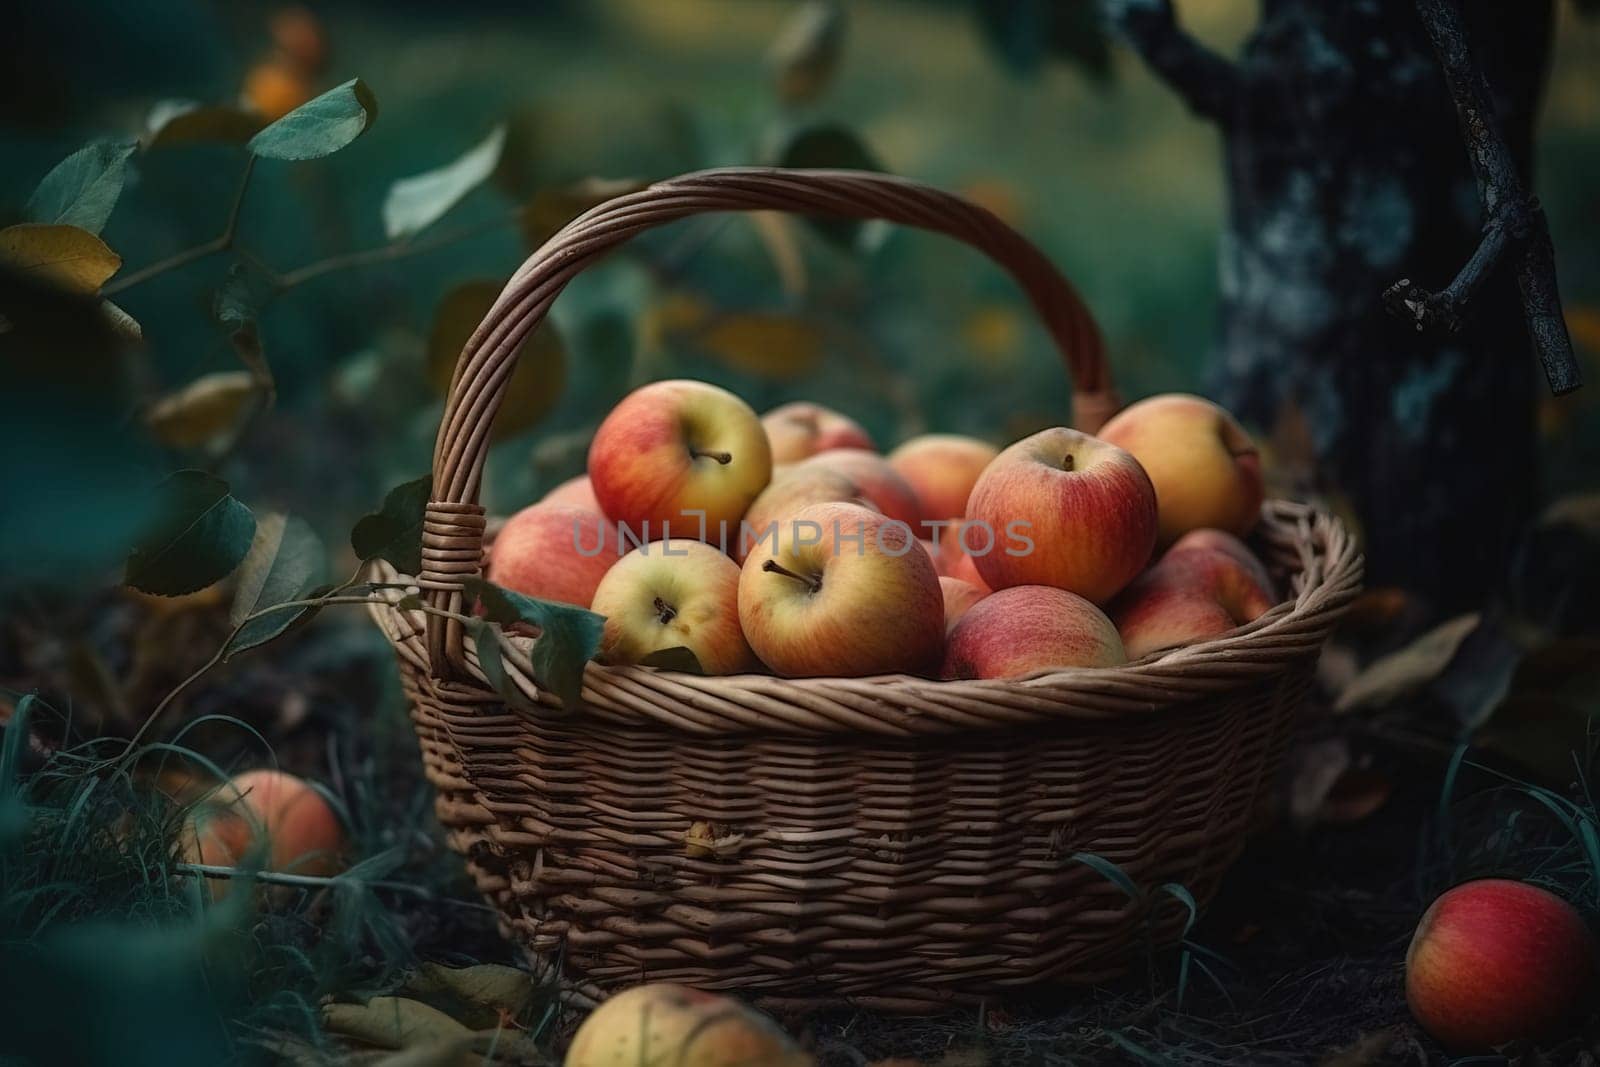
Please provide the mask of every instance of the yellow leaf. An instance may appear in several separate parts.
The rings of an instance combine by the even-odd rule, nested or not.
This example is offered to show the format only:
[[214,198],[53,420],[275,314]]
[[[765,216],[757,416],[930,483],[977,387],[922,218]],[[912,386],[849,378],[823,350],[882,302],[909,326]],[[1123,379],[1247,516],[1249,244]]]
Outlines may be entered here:
[[532,197],[523,213],[522,228],[529,247],[538,248],[570,221],[592,208],[614,198],[641,190],[650,183],[636,179],[612,179],[589,177],[563,187],[542,189]]
[[33,274],[74,292],[95,293],[120,267],[122,261],[98,236],[78,227],[70,225],[24,223],[0,230],[0,258],[21,272]]
[[1340,712],[1385,704],[1416,691],[1439,676],[1450,663],[1463,642],[1479,626],[1479,613],[1468,613],[1443,623],[1404,648],[1376,660],[1351,681],[1335,702],[1335,711]]
[[235,425],[247,402],[258,392],[260,385],[249,372],[231,371],[205,375],[159,401],[146,412],[145,420],[153,435],[164,444],[180,448],[200,447]]
[[799,378],[813,371],[825,356],[826,339],[823,330],[814,322],[784,314],[761,312],[723,315],[697,334],[695,341],[699,346],[734,368],[767,377],[783,380]]
[[[490,435],[490,441],[500,441],[533,426],[554,409],[566,385],[566,359],[564,341],[553,323],[547,319],[521,344],[516,357],[517,362]],[[442,395],[447,395],[458,358],[466,344],[501,292],[503,284],[492,280],[478,280],[461,284],[447,293],[438,306],[427,349],[427,372],[430,383]]]

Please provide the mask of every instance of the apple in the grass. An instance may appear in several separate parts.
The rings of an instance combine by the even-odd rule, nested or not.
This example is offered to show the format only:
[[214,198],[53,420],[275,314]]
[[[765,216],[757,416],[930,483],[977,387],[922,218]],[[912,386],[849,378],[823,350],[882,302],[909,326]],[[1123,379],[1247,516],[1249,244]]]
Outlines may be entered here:
[[588,454],[588,475],[603,513],[642,539],[659,539],[667,535],[700,537],[704,528],[706,541],[717,541],[721,529],[733,534],[749,505],[768,483],[772,467],[770,448],[758,418],[745,402],[728,391],[700,381],[669,380],[648,384],[630,393],[610,413],[597,430]]
[[947,679],[1008,678],[1054,667],[1106,667],[1127,662],[1122,642],[1110,620],[1093,604],[1079,595],[1050,586],[1023,585],[1001,589],[982,598],[962,615],[948,635],[941,676]]
[[746,636],[758,657],[777,674],[788,676],[859,676],[931,670],[937,663],[944,637],[943,597],[933,562],[902,525],[855,503],[823,503],[802,508],[784,521],[778,537],[755,546],[743,564],[739,589],[739,615]]
[[960,579],[941,575],[939,582],[943,598],[945,626],[947,633],[968,610],[987,595],[987,591]]
[[611,664],[636,664],[653,653],[677,647],[689,648],[706,674],[734,674],[756,669],[756,660],[741,630],[738,609],[739,565],[715,547],[693,539],[675,539],[643,545],[616,562],[600,582],[589,607],[606,618],[599,653]]
[[[229,780],[193,812],[182,841],[185,860],[198,864],[231,867],[258,861],[263,870],[328,877],[342,869],[345,840],[344,828],[328,801],[308,783],[285,772],[263,769],[245,772]],[[211,892],[214,900],[226,896],[231,883],[220,879],[212,881]]]
[[1157,495],[1140,464],[1124,450],[1068,428],[1051,428],[1022,439],[1004,450],[982,473],[969,498],[966,520],[981,527],[967,530],[965,545],[986,585],[997,590],[1016,585],[1047,585],[1073,592],[1096,603],[1105,603],[1146,567],[1155,545],[1157,530]]
[[579,1027],[564,1058],[563,1067],[640,1067],[644,1065],[692,1065],[698,1067],[813,1067],[814,1059],[802,1052],[773,1020],[732,998],[675,984],[658,982],[635,986],[605,1000]]
[[839,472],[818,467],[787,465],[775,469],[771,482],[754,500],[747,511],[737,538],[730,538],[728,549],[735,559],[742,562],[753,545],[776,530],[794,512],[811,504],[831,502],[852,502],[866,504],[859,486],[851,479]]
[[1553,1035],[1572,1015],[1592,987],[1595,967],[1595,943],[1587,924],[1571,905],[1548,891],[1522,882],[1500,879],[1484,879],[1460,884],[1441,895],[1423,914],[1406,955],[1406,991],[1409,1008],[1421,1026],[1450,1050],[1481,1052],[1520,1038],[1535,1039]]
[[899,475],[882,455],[859,448],[838,448],[818,453],[796,465],[796,470],[824,469],[833,471],[851,479],[858,487],[860,496],[888,517],[906,524],[917,537],[923,532],[922,516],[916,495],[909,484]]
[[774,408],[760,418],[769,441],[774,464],[796,462],[822,451],[838,448],[876,449],[875,443],[860,425],[848,417],[817,404],[806,402],[792,402]]
[[887,462],[911,487],[917,499],[921,516],[927,520],[959,520],[964,516],[971,491],[981,473],[1000,451],[986,442],[966,436],[947,434],[929,434],[910,438],[887,455]]
[[599,512],[559,504],[539,503],[523,509],[508,519],[496,536],[489,552],[487,576],[491,582],[531,597],[589,607],[599,582],[619,557],[616,528]]
[[1151,568],[1137,578],[1112,604],[1109,612],[1121,635],[1129,656],[1136,659],[1152,652],[1187,645],[1219,636],[1260,617],[1278,601],[1269,574],[1243,543],[1229,533],[1204,528],[1182,536]]
[[1242,536],[1250,532],[1257,523],[1265,493],[1260,456],[1253,439],[1226,410],[1204,398],[1185,394],[1164,394],[1135,403],[1112,418],[1098,433],[1098,437],[1132,454],[1145,469],[1155,487],[1159,504],[1161,544],[1170,544],[1187,531],[1200,528],[1216,528]]
[[538,503],[555,504],[585,509],[604,514],[594,493],[589,477],[585,475],[580,475],[561,483],[549,491]]

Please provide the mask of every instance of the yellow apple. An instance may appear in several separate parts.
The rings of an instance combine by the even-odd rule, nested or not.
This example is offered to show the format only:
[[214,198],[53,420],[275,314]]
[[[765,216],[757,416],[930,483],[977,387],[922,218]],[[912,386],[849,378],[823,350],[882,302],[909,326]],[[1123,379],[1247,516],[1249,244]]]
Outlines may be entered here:
[[739,565],[712,546],[687,538],[643,545],[616,562],[599,583],[590,609],[606,617],[600,651],[603,658],[613,664],[636,664],[653,653],[680,646],[691,650],[706,674],[733,674],[753,670],[758,665],[741,629],[738,609]]

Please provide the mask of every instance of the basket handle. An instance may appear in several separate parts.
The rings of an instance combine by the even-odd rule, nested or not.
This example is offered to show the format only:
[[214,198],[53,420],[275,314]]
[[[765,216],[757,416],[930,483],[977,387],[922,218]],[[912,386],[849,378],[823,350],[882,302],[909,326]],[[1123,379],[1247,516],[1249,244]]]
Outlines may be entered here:
[[[1094,433],[1120,405],[1111,384],[1099,329],[1074,289],[1037,248],[990,212],[955,195],[902,178],[865,171],[725,168],[684,175],[602,203],[569,223],[529,257],[515,273],[467,343],[455,368],[433,458],[433,487],[424,522],[419,586],[427,603],[457,613],[462,607],[461,581],[480,571],[485,527],[484,509],[477,503],[492,421],[500,406],[521,343],[544,318],[560,292],[581,271],[640,232],[696,214],[731,211],[779,210],[808,215],[884,220],[952,236],[984,252],[1018,281],[1059,349],[1073,383],[1073,421],[1080,429]],[[426,616],[426,642],[432,675],[443,681],[466,676],[461,623],[431,613]]]

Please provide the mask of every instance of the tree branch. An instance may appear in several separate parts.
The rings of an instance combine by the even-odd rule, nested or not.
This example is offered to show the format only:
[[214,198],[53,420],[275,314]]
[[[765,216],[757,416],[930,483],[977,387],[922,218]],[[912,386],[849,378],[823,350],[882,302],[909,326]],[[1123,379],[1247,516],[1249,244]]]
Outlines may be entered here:
[[217,237],[179,252],[168,258],[148,265],[102,287],[101,294],[107,298],[150,279],[216,253],[228,250],[232,246],[237,233],[239,217],[257,158],[252,155],[248,157],[223,230]]
[[1226,125],[1232,118],[1239,91],[1238,72],[1232,63],[1199,43],[1179,26],[1171,0],[1102,0],[1103,10],[1111,23],[1158,77],[1165,81],[1198,116]]
[[1579,388],[1583,384],[1562,314],[1548,222],[1536,198],[1527,193],[1508,145],[1494,124],[1488,86],[1481,69],[1473,61],[1457,0],[1416,0],[1417,9],[1441,64],[1451,94],[1487,218],[1481,243],[1450,285],[1434,294],[1403,279],[1385,292],[1385,302],[1391,312],[1414,321],[1419,330],[1435,324],[1452,331],[1461,327],[1461,311],[1501,260],[1512,255],[1528,330],[1552,393],[1559,396]]

